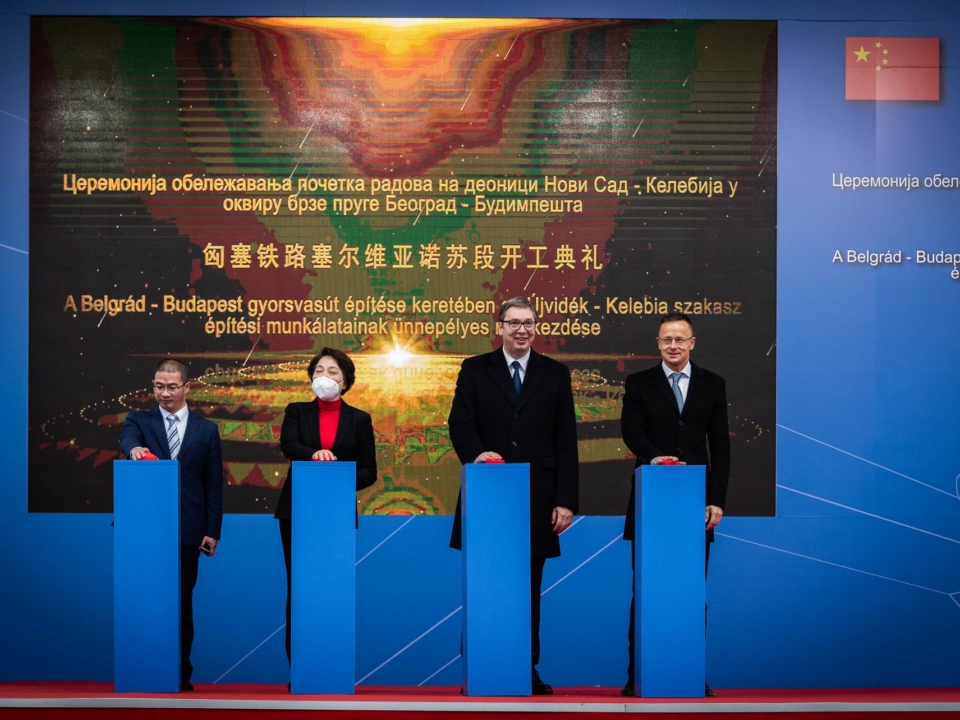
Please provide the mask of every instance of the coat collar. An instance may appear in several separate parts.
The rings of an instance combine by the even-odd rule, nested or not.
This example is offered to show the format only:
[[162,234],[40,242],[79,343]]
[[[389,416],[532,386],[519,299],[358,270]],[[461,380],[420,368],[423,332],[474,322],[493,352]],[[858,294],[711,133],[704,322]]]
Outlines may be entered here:
[[510,370],[501,347],[487,355],[488,359],[488,371],[499,390],[513,407],[518,410],[524,406],[534,394],[538,386],[544,377],[546,364],[544,356],[531,349],[530,355],[519,398],[516,395]]
[[[161,459],[171,459],[165,423],[159,407],[155,407],[149,413],[152,427],[156,435],[156,445],[162,453]],[[178,457],[185,451],[196,437],[200,424],[201,416],[189,409],[185,436],[181,438],[181,443]]]
[[686,412],[687,408],[693,405],[697,397],[702,390],[704,385],[703,378],[704,371],[691,362],[691,375],[688,387],[687,396],[684,405],[684,412]]
[[191,410],[188,413],[188,419],[185,435],[181,440],[181,447],[179,453],[183,453],[190,445],[196,437],[199,430],[200,424],[201,416]]
[[[357,410],[348,404],[345,399],[341,398],[340,413],[335,439],[331,451],[337,454],[336,449],[347,440],[348,433],[352,432],[351,425],[351,419]],[[320,447],[319,424],[319,416],[320,412],[319,403],[315,399],[307,403],[307,410],[308,418],[307,425],[310,436],[306,445]]]
[[[155,445],[159,452],[160,459],[170,459],[170,455],[164,427],[164,422],[159,407],[155,407],[148,412],[151,428],[155,436]],[[150,444],[149,439],[144,438],[149,448]]]
[[674,409],[680,417],[687,413],[703,386],[703,370],[690,361],[690,377],[682,413],[678,408],[671,384],[663,370],[661,361],[652,369],[655,377],[655,386]]

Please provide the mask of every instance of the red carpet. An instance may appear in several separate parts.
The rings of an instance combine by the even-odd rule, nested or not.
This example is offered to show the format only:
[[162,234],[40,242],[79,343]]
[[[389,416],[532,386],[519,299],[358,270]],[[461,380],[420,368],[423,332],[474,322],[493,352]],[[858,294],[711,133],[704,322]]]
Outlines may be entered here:
[[112,683],[0,683],[0,714],[5,720],[53,718],[134,718],[145,720],[177,716],[183,719],[216,716],[226,717],[242,710],[244,720],[277,719],[293,709],[310,717],[335,716],[344,720],[401,720],[426,713],[432,720],[444,720],[467,712],[475,720],[481,715],[496,716],[496,720],[506,720],[576,713],[579,718],[609,718],[611,714],[629,713],[633,717],[669,715],[671,720],[721,714],[729,720],[741,717],[751,720],[788,716],[792,719],[841,717],[845,720],[906,718],[943,719],[960,716],[960,688],[914,689],[765,690],[717,689],[717,698],[679,699],[627,699],[619,697],[619,688],[558,688],[555,696],[531,698],[481,698],[460,696],[458,687],[401,688],[393,687],[359,687],[355,696],[326,696],[290,695],[284,685],[226,685],[198,684],[194,693],[164,694],[114,694]]

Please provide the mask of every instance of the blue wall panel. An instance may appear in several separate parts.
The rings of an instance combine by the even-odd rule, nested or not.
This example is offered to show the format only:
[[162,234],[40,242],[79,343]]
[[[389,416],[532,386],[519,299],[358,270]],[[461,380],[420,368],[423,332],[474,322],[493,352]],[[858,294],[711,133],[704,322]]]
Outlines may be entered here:
[[[830,175],[960,175],[960,137],[956,131],[960,5],[954,2],[662,2],[599,2],[589,7],[597,17],[780,18],[778,189],[778,518],[725,518],[711,556],[707,673],[715,687],[955,686],[960,667],[954,641],[960,634],[960,551],[957,429],[960,424],[960,379],[950,362],[960,354],[960,287],[942,266],[850,267],[830,263],[833,250],[959,250],[957,190],[837,190]],[[26,515],[28,71],[29,14],[335,14],[342,9],[325,2],[115,2],[10,2],[0,9],[0,218],[0,307],[3,311],[0,386],[5,408],[0,424],[0,541],[8,549],[0,563],[5,592],[0,593],[0,680],[108,680],[112,678],[112,533],[109,515]],[[458,684],[460,676],[460,556],[446,547],[451,518],[362,517],[358,537],[358,681],[368,685]],[[196,598],[196,681],[286,683],[288,673],[283,648],[284,571],[276,522],[266,516],[227,516],[217,560],[203,558]],[[541,674],[555,686],[620,685],[625,681],[627,616],[630,592],[629,546],[621,541],[622,518],[580,518],[564,537],[563,556],[546,564]],[[844,100],[843,41],[847,35],[937,36],[942,42],[940,103],[850,103]],[[582,16],[582,2],[493,2],[477,8],[477,15]],[[354,6],[358,15],[444,15],[449,4],[382,0]]]

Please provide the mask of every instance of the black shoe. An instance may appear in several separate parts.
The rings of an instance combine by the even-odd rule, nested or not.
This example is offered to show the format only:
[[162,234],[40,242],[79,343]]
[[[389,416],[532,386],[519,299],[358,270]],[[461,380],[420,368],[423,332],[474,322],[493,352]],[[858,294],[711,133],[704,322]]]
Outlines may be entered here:
[[194,691],[194,687],[192,683],[188,680],[182,680],[179,685],[179,690],[182,692],[190,692]]
[[707,697],[715,697],[716,695],[714,691],[709,685],[708,683],[705,683],[705,692],[704,696]]
[[635,682],[633,678],[629,678],[627,682],[620,692],[621,696],[626,697],[635,697]]
[[553,695],[553,688],[541,679],[536,669],[533,669],[532,676],[532,695]]

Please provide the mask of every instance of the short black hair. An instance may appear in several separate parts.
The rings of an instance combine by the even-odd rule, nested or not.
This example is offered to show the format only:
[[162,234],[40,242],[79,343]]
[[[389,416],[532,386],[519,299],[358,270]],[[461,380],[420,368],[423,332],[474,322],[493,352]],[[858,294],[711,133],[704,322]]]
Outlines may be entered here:
[[343,374],[344,382],[344,387],[340,394],[345,394],[353,385],[355,381],[355,365],[348,355],[341,350],[325,347],[321,351],[310,360],[307,371],[309,379],[313,379],[315,369],[321,358],[326,357],[330,357],[334,359]]
[[505,301],[500,308],[498,316],[498,322],[503,323],[507,311],[512,308],[526,308],[531,310],[533,314],[535,323],[537,320],[537,315],[534,303],[525,297],[521,296],[517,296]]
[[168,358],[160,361],[156,367],[154,374],[161,372],[179,373],[181,378],[181,383],[186,383],[189,379],[189,371],[187,365],[183,362],[174,358]]
[[688,315],[678,312],[663,315],[660,322],[660,326],[670,322],[685,322],[690,326],[691,332],[694,332],[694,327],[692,322]]

